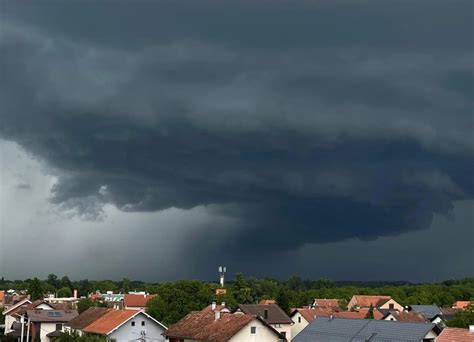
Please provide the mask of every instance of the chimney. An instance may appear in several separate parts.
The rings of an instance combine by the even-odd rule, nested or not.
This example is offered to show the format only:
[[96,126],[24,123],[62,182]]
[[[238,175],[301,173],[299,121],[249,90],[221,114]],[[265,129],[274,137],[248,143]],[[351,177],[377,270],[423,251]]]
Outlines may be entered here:
[[213,310],[213,312],[216,308],[216,303],[214,300],[211,305],[211,310]]
[[215,316],[215,321],[219,320],[221,315],[222,314],[218,311],[216,311],[214,312]]
[[268,309],[264,309],[264,319],[268,319]]
[[469,325],[469,331],[470,333],[474,333],[474,325]]
[[225,308],[225,304],[227,304],[223,301],[221,304],[222,307]]
[[73,293],[73,297],[76,298],[78,298],[78,290],[76,289],[74,289]]

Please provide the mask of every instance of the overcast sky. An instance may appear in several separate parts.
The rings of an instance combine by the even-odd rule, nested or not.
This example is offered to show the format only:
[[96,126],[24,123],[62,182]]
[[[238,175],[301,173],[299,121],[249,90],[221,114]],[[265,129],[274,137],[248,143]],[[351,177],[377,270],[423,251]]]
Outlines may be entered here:
[[0,1],[0,276],[11,278],[67,274],[72,278],[129,278],[160,281],[182,278],[213,279],[218,265],[227,265],[229,272],[284,278],[294,274],[312,278],[329,277],[334,279],[431,281],[474,275],[474,134],[473,2],[469,1],[205,1],[48,1],[40,4],[36,1]]

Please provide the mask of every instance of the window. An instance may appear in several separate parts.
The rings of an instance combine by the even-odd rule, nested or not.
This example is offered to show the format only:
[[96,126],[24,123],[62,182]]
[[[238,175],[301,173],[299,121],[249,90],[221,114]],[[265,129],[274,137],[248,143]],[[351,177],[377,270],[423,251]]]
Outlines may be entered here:
[[145,326],[145,321],[141,321],[141,326]]
[[281,338],[285,340],[286,338],[286,332],[280,332],[280,334]]
[[131,326],[135,326],[135,322],[133,320],[131,323]]
[[389,304],[389,309],[393,310],[394,308],[394,304],[392,303]]
[[299,316],[298,319],[298,323],[301,323],[301,316]]
[[62,324],[56,324],[56,329],[57,331],[61,331],[62,329]]
[[250,329],[250,333],[251,335],[255,335],[256,333],[257,326],[256,328],[256,326],[252,326]]

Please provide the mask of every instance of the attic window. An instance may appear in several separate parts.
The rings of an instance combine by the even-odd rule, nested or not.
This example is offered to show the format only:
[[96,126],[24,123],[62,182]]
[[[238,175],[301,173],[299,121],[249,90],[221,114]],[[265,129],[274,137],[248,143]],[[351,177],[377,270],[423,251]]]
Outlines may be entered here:
[[141,326],[145,326],[145,321],[141,321]]
[[299,316],[298,319],[298,323],[301,323],[301,316]]
[[256,328],[256,326],[252,326],[250,329],[250,333],[251,335],[255,335],[256,333],[257,326]]
[[135,322],[133,320],[131,323],[131,326],[135,326]]
[[389,309],[394,309],[394,304],[392,303],[389,304]]

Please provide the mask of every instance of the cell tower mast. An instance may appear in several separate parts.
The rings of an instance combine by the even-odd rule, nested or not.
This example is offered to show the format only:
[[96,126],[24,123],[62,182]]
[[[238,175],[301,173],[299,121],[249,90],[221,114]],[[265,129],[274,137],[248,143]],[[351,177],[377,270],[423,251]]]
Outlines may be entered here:
[[222,289],[224,286],[224,279],[226,271],[226,267],[225,266],[223,267],[224,266],[219,266],[218,269],[220,277],[220,285]]

